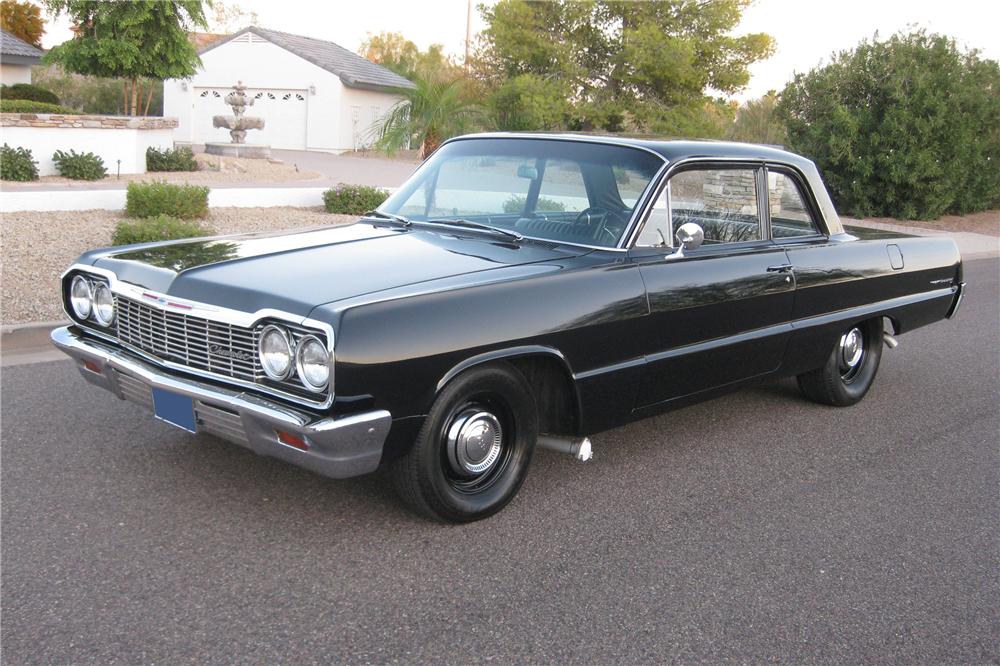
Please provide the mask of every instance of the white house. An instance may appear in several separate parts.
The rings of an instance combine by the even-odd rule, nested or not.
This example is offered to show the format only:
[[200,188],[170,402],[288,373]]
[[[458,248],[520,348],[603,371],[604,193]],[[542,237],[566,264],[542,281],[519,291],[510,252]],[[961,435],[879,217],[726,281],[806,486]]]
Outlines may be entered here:
[[22,83],[31,83],[31,66],[39,64],[44,52],[5,30],[0,30],[0,83],[7,85]]
[[371,143],[371,129],[402,97],[398,90],[415,87],[412,82],[332,42],[250,26],[201,50],[202,68],[190,79],[164,81],[164,116],[177,118],[180,122],[174,134],[176,142],[199,144],[209,141],[230,141],[227,130],[213,127],[212,116],[233,113],[223,100],[236,81],[242,81],[255,103],[245,114],[265,119],[265,129],[248,131],[247,142],[267,144],[276,149],[302,149],[337,152],[361,148]]

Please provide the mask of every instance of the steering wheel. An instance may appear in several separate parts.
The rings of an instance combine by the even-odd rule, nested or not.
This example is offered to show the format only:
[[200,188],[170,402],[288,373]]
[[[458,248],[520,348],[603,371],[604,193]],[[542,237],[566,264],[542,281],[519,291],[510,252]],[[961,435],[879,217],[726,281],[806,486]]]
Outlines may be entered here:
[[597,206],[590,206],[578,214],[574,221],[574,224],[585,224],[589,226],[594,218],[600,218],[597,228],[592,235],[595,240],[605,233],[612,243],[616,242],[619,235],[608,228],[608,221],[613,217],[621,220],[620,216],[614,211]]

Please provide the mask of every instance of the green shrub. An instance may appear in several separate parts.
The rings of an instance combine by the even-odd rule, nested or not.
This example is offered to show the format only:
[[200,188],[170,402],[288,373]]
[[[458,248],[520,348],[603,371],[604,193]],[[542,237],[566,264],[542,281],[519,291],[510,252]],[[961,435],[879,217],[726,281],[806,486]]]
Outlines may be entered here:
[[73,149],[66,153],[58,150],[53,155],[52,159],[60,175],[69,178],[79,180],[99,180],[107,175],[107,171],[101,158],[93,153],[76,153]]
[[21,147],[11,148],[5,143],[0,150],[0,180],[17,181],[29,181],[38,179],[37,163],[33,160],[31,151]]
[[0,99],[0,112],[21,113],[73,114],[77,113],[74,109],[54,104],[47,103],[28,100],[16,100]]
[[171,184],[161,181],[151,182],[133,182],[128,184],[125,210],[127,215],[134,218],[150,218],[163,215],[184,219],[204,218],[208,211],[208,201],[209,187]]
[[210,235],[212,231],[196,222],[178,219],[167,215],[159,215],[135,221],[119,221],[114,232],[112,240],[113,245],[124,245],[198,237]]
[[327,212],[331,213],[359,215],[376,208],[386,200],[389,193],[385,190],[380,188],[360,185],[350,185],[342,183],[323,193],[324,204]]
[[952,39],[919,31],[906,35],[898,34],[885,41],[862,42],[856,49],[837,54],[830,64],[797,76],[783,91],[776,110],[787,126],[789,148],[813,159],[822,171],[833,199],[842,211],[856,217],[883,216],[907,219],[933,219],[945,213],[961,214],[1000,206],[1000,63],[980,58],[976,51],[961,52]]
[[0,98],[12,100],[27,100],[57,105],[61,102],[56,94],[44,88],[35,85],[23,83],[8,85],[3,85],[0,89]]
[[191,148],[187,147],[160,150],[153,147],[148,147],[146,154],[147,171],[162,172],[196,171],[198,166]]

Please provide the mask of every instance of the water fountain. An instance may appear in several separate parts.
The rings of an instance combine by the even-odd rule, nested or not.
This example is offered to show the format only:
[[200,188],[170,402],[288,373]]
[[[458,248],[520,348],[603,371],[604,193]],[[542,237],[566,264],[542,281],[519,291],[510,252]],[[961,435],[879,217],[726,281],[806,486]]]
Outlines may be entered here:
[[239,80],[231,92],[225,98],[225,103],[233,108],[233,115],[213,115],[213,127],[230,129],[231,142],[206,142],[205,153],[233,157],[254,158],[270,158],[270,145],[250,144],[245,143],[247,130],[264,128],[264,118],[245,116],[246,108],[254,105],[254,99],[246,94],[246,87]]

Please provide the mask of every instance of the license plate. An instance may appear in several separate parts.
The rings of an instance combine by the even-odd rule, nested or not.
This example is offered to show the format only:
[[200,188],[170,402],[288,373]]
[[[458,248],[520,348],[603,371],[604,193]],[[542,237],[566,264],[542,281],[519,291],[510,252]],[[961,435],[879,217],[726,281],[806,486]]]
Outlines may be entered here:
[[161,389],[153,388],[152,393],[154,413],[157,418],[192,433],[196,433],[195,413],[192,398]]

